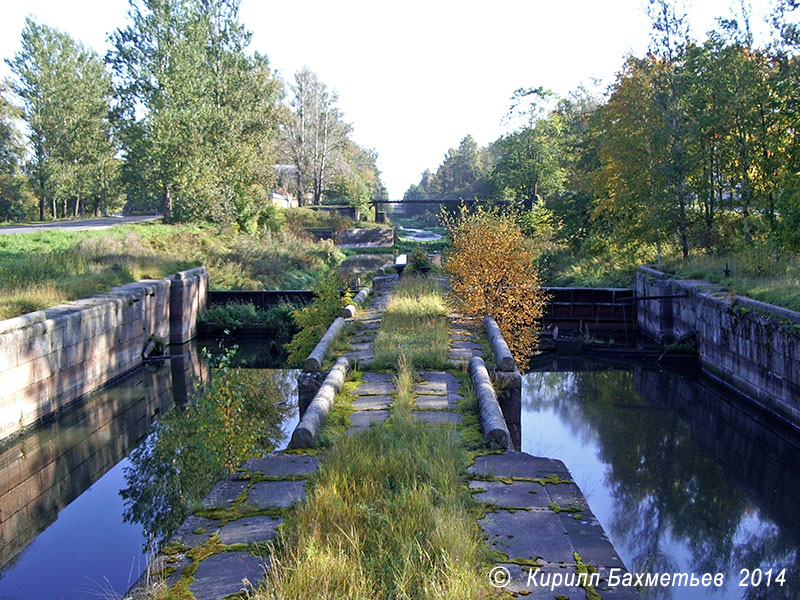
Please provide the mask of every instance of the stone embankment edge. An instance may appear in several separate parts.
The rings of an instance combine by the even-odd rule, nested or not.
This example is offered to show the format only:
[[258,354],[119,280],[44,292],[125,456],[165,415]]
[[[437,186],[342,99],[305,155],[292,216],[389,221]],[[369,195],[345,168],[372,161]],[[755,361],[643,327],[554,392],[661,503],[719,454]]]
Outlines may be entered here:
[[326,419],[328,413],[333,405],[335,396],[341,389],[345,382],[350,365],[347,357],[340,357],[333,366],[309,405],[293,433],[288,447],[292,449],[301,448],[308,448],[313,446]]
[[350,319],[354,317],[356,310],[356,306],[360,306],[365,300],[369,294],[371,288],[367,287],[363,287],[354,298],[352,303],[347,305],[342,311],[341,316],[346,319]]
[[498,325],[493,317],[488,315],[484,317],[484,326],[495,357],[496,370],[506,372],[512,372],[516,370],[516,363]]
[[337,317],[333,322],[304,362],[303,367],[303,371],[311,373],[317,373],[319,372],[331,345],[344,326],[346,322],[343,317]]
[[133,370],[142,364],[142,353],[151,340],[185,342],[195,336],[197,315],[206,307],[208,279],[206,267],[198,267],[163,279],[139,281],[116,287],[108,292],[0,321],[0,439],[13,434],[62,409],[77,399],[98,389],[113,379]]
[[663,344],[694,339],[699,354],[701,367],[704,371],[753,401],[796,425],[800,423],[800,313],[745,297],[731,295],[721,286],[703,281],[675,279],[651,266],[643,266],[638,269],[636,280],[636,296],[650,298],[639,303],[637,314],[638,326],[642,332]]
[[511,445],[511,437],[487,369],[482,358],[474,356],[469,362],[469,372],[478,401],[478,414],[484,439],[487,445],[492,449],[508,449]]

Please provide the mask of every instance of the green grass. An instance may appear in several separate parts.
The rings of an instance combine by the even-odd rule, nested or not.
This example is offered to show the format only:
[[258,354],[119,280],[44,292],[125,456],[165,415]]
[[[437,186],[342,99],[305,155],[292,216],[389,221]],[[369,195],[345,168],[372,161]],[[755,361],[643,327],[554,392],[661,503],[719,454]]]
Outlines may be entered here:
[[448,331],[447,307],[443,290],[435,280],[425,278],[405,277],[393,292],[383,317],[374,345],[375,357],[370,367],[377,370],[393,368],[402,354],[406,357],[412,369],[448,369],[451,365],[448,355],[449,336]]
[[463,475],[470,459],[455,429],[433,428],[413,421],[410,412],[412,404],[412,375],[408,364],[402,361],[398,366],[396,398],[389,421],[359,434],[339,436],[309,483],[307,500],[286,520],[265,589],[256,594],[256,600],[273,600],[293,598],[335,598],[343,600],[380,599],[450,599],[487,597],[488,548],[482,543],[482,535],[472,512],[474,504],[464,484]]
[[[678,278],[703,280],[722,285],[733,293],[794,310],[800,312],[800,260],[795,256],[788,256],[767,248],[755,247],[747,251],[724,256],[704,255],[695,255],[686,260],[678,259],[666,262],[663,269]],[[731,275],[726,278],[724,272],[727,263]]]
[[160,278],[184,269],[203,264],[209,269],[211,289],[289,289],[308,288],[324,262],[341,260],[342,254],[329,243],[314,243],[285,231],[254,238],[210,225],[166,225],[150,222],[96,231],[51,231],[0,236],[0,320],[106,291],[115,286],[142,279]]

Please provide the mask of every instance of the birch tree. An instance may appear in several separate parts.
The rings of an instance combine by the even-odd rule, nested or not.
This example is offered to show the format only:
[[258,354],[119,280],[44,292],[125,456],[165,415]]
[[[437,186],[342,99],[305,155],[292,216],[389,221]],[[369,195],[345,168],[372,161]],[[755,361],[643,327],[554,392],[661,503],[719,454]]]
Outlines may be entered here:
[[290,158],[297,168],[296,175],[296,184],[299,204],[304,205],[310,193],[312,204],[319,204],[331,178],[332,164],[335,155],[346,149],[351,126],[342,121],[342,113],[337,106],[338,94],[330,90],[309,68],[305,67],[295,74],[294,83],[289,87],[292,94],[289,104],[290,110],[285,115],[283,122],[284,138]]

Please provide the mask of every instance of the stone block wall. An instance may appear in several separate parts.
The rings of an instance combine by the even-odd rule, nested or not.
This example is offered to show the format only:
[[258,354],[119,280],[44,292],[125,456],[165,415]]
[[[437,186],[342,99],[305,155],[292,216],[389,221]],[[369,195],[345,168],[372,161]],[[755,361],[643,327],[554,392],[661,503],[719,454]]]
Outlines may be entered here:
[[336,232],[334,239],[336,244],[344,246],[355,245],[373,246],[377,247],[384,246],[390,246],[394,244],[394,229],[390,227],[375,227],[373,228],[366,228],[344,229]]
[[184,343],[197,336],[197,319],[201,312],[205,310],[208,302],[208,273],[204,266],[178,273],[170,278],[171,287],[169,328],[170,332],[170,343]]
[[32,424],[139,365],[142,360],[142,352],[149,339],[156,337],[164,341],[175,339],[185,341],[195,334],[197,315],[205,307],[208,276],[203,266],[166,279],[141,281],[118,287],[107,293],[57,306],[0,322],[0,439]]
[[800,313],[738,296],[731,296],[720,287],[703,281],[675,280],[662,272],[643,266],[637,273],[636,296],[682,296],[640,301],[638,309],[638,324],[643,333],[663,343],[667,343],[694,338],[698,349],[702,368],[727,384],[795,423],[800,423]]

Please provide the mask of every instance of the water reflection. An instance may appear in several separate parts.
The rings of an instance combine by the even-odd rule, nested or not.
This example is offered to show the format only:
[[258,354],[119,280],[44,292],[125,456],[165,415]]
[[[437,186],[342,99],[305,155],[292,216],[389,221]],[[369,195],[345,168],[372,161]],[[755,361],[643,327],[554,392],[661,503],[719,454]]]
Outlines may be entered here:
[[[547,372],[528,373],[523,384],[523,450],[563,459],[589,498],[590,503],[629,569],[638,572],[664,572],[725,573],[726,584],[720,589],[653,588],[644,595],[649,598],[797,598],[800,593],[800,520],[793,488],[800,477],[800,442],[797,432],[774,421],[718,388],[697,381],[696,377],[637,366],[609,371],[609,366],[582,362],[549,367]],[[784,587],[739,588],[740,569],[786,570]]]
[[177,348],[180,358],[139,370],[77,403],[59,418],[21,438],[17,438],[5,443],[0,450],[0,566],[5,565],[56,519],[61,511],[112,468],[144,438],[156,416],[167,411],[176,403],[183,404],[194,390],[195,381],[203,376],[203,365],[197,354]]
[[129,466],[125,468],[127,487],[120,492],[126,503],[125,520],[142,524],[148,536],[161,543],[179,526],[189,513],[189,508],[200,502],[216,481],[222,478],[247,459],[265,454],[282,444],[286,437],[283,425],[288,415],[295,407],[291,400],[293,372],[256,369],[235,369],[224,363],[214,371],[211,382],[203,395],[183,411],[171,411],[154,423],[150,436],[131,453]]

